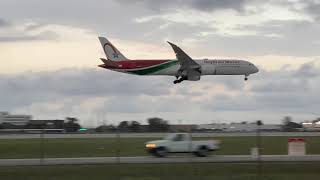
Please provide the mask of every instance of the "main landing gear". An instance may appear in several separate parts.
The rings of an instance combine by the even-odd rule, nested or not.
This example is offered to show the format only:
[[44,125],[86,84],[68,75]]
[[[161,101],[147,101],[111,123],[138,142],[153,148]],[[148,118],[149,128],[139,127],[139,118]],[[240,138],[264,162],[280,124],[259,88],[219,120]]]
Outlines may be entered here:
[[180,83],[185,80],[187,80],[187,78],[185,77],[179,77],[181,78],[177,77],[176,76],[177,79],[172,82],[175,84]]

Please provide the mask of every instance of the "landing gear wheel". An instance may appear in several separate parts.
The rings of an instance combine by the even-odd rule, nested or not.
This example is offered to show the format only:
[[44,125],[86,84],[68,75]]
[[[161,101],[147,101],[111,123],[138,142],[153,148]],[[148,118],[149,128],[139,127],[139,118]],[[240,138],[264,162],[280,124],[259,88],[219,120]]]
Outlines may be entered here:
[[245,76],[244,80],[247,81],[248,80],[248,76],[250,75],[245,75]]
[[182,77],[179,79],[174,80],[173,84],[174,83],[175,84],[180,83],[185,80],[187,79],[183,77]]

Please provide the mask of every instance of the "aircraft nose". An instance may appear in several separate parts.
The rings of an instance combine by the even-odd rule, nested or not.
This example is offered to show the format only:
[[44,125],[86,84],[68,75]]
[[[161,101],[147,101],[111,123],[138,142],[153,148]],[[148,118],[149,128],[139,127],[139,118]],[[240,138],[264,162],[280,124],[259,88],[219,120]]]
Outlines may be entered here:
[[255,73],[259,72],[259,70],[255,65],[253,68],[253,73]]

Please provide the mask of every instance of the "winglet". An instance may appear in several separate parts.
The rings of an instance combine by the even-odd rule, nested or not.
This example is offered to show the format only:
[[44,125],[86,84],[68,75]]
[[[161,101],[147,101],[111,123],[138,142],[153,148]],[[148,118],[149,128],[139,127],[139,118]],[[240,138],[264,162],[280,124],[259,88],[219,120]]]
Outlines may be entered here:
[[181,64],[182,65],[181,68],[183,69],[187,67],[185,66],[191,67],[191,65],[196,66],[194,67],[199,68],[200,65],[197,63],[181,49],[181,48],[174,44],[168,41],[167,41],[171,46],[173,50],[175,53],[176,57]]
[[176,46],[176,45],[168,41],[166,42],[168,43],[172,46]]
[[167,41],[173,49],[173,50],[175,53],[176,54],[180,51],[182,51],[178,46],[168,41]]

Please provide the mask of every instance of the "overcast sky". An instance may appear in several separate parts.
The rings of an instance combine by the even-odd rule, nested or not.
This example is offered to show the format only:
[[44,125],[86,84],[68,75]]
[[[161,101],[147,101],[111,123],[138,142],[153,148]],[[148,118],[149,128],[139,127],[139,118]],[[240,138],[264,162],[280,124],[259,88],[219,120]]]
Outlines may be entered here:
[[[103,119],[108,123],[117,123],[123,120],[136,120],[142,123],[149,117],[161,117],[173,123],[192,123],[233,122],[262,120],[266,123],[281,123],[281,119],[288,115],[299,121],[314,119],[319,116],[320,68],[320,0],[314,0],[236,0],[100,0],[23,0],[0,0],[0,111],[33,115],[35,119],[55,119],[70,116],[78,116],[83,125],[90,126],[101,124]],[[249,77],[249,82],[244,82],[242,76],[207,76],[196,82],[184,82],[178,85],[173,85],[174,77],[153,77],[133,76],[105,70],[97,67],[104,54],[97,38],[98,35],[107,36],[129,59],[174,58],[174,54],[165,40],[169,40],[180,46],[193,58],[238,58],[250,60],[259,67],[260,72]]]

